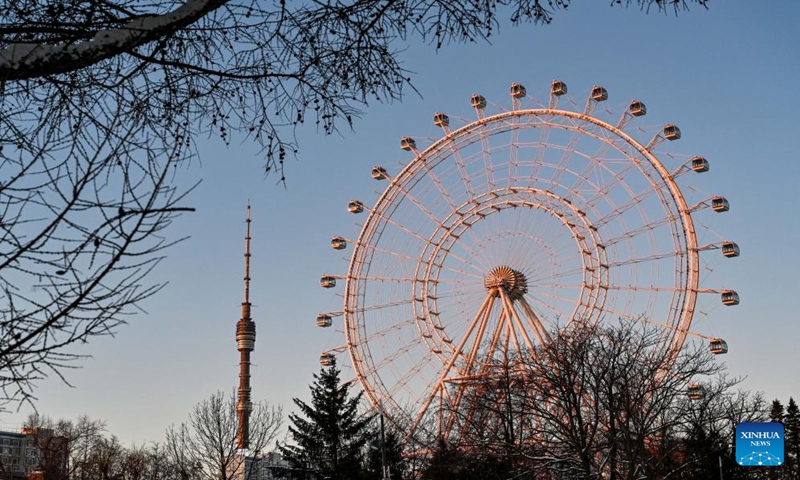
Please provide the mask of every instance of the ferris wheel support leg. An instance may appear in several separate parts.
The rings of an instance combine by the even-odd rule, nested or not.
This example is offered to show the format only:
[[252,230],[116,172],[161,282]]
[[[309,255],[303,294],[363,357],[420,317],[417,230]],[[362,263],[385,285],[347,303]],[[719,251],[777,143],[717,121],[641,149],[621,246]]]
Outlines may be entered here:
[[[498,344],[500,340],[500,337],[504,331],[508,333],[507,326],[506,328],[505,324],[508,320],[506,314],[505,316],[505,311],[502,311],[494,334],[488,350],[492,355],[497,349]],[[507,346],[508,340],[507,338],[506,344]]]
[[[503,358],[507,358],[509,354],[511,342],[511,336],[513,329],[510,323],[510,319],[508,325],[504,328],[505,338],[503,344]],[[505,316],[505,311],[504,314]]]
[[[486,330],[488,323],[488,318],[494,304],[494,298],[491,298],[490,302],[484,310],[480,327],[473,343],[472,349],[470,350],[463,374],[466,375],[470,375],[474,366],[474,362],[479,350],[480,345]],[[490,346],[489,352],[492,351]]]
[[458,358],[471,335],[480,320],[484,317],[486,309],[490,307],[493,300],[492,295],[487,295],[477,313],[470,323],[469,327],[454,352],[452,357],[444,369],[433,389],[420,409],[415,420],[410,429],[411,432],[416,431],[425,413],[435,397],[444,387],[444,380],[449,375],[450,371]]
[[[534,351],[534,345],[528,334],[523,323],[520,319],[518,313],[514,307],[512,302],[505,290],[500,289],[500,294],[505,307],[508,311],[519,329],[522,336],[529,351]],[[534,331],[540,343],[541,343],[541,339],[536,331]]]
[[523,297],[519,301],[526,317],[536,333],[537,338],[541,344],[549,342],[550,338],[548,333],[544,326],[538,318],[532,308]]
[[439,406],[437,414],[437,429],[440,434],[442,432],[443,418],[443,409],[442,407],[444,403],[444,399],[443,390],[439,390]]
[[510,314],[506,313],[508,320],[506,323],[507,326],[506,331],[506,340],[504,344],[504,356],[507,356],[512,343],[516,351],[521,351],[521,345],[515,329],[512,322]]
[[[506,314],[505,310],[501,310],[501,312],[496,329],[491,342],[487,351],[487,356],[490,357],[495,350],[506,319]],[[472,374],[475,359],[480,343],[477,338],[470,355],[463,376],[468,377]],[[457,412],[463,396],[466,385],[463,383],[459,385],[458,392],[451,405],[451,410]],[[481,330],[485,331],[494,301],[494,297],[492,302],[485,310]],[[445,427],[444,432],[445,436],[449,435],[455,421],[457,415],[451,415]],[[465,417],[464,423],[469,424],[473,414],[472,407]]]

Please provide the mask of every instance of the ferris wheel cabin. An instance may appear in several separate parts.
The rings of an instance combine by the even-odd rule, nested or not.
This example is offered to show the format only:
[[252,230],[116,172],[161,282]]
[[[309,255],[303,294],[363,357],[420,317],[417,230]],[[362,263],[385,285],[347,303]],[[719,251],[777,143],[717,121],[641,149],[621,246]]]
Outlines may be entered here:
[[346,240],[342,237],[338,236],[334,236],[331,240],[331,248],[337,250],[342,250],[346,248],[347,244]]
[[701,173],[709,171],[710,166],[708,161],[703,157],[696,156],[691,159],[691,166],[692,170],[696,172]]
[[556,96],[560,96],[564,95],[568,93],[568,89],[566,84],[562,81],[558,80],[554,80],[551,85],[551,94]]
[[408,151],[410,151],[416,149],[416,143],[414,139],[406,136],[401,138],[400,145],[401,149]]
[[704,392],[702,386],[698,384],[694,383],[690,383],[687,388],[687,395],[690,400],[700,400],[704,397]]
[[316,321],[316,325],[320,327],[326,328],[331,326],[332,324],[332,318],[330,315],[326,314],[319,314],[317,317]]
[[716,355],[721,354],[726,354],[728,351],[728,346],[726,342],[721,339],[717,338],[710,341],[709,346],[711,353]]
[[449,126],[449,117],[445,114],[440,112],[436,112],[434,115],[434,119],[433,121],[434,125],[442,127],[446,127]]
[[484,109],[486,106],[486,101],[485,97],[479,94],[473,94],[471,98],[471,106],[478,109]]
[[726,290],[721,292],[721,300],[724,305],[730,306],[739,304],[739,296],[737,292],[733,290]]
[[722,243],[721,252],[726,257],[738,257],[740,254],[740,250],[738,246],[735,242],[727,241]]
[[712,209],[716,212],[725,212],[729,211],[730,207],[729,201],[724,197],[718,196],[712,198],[711,205]]
[[348,211],[351,213],[357,214],[363,212],[364,208],[364,207],[363,203],[357,200],[351,200],[348,205]]
[[646,115],[647,111],[646,105],[642,102],[637,100],[633,100],[630,104],[628,108],[629,113],[633,116],[637,117]]
[[384,180],[388,178],[388,175],[387,171],[384,167],[378,166],[373,166],[371,173],[372,178],[376,180]]
[[325,352],[327,353],[321,353],[319,361],[321,366],[330,366],[334,364],[335,362],[335,358],[333,354]]
[[328,275],[323,275],[320,280],[320,285],[324,288],[332,288],[336,286],[336,279],[334,276]]
[[591,93],[591,99],[597,102],[604,101],[608,99],[608,92],[604,87],[600,86],[593,86]]
[[512,98],[518,99],[526,97],[526,89],[523,85],[518,83],[515,83],[511,85],[510,91]]
[[671,124],[666,124],[663,130],[663,135],[666,139],[671,141],[676,140],[681,138],[681,132],[679,128],[675,125]]

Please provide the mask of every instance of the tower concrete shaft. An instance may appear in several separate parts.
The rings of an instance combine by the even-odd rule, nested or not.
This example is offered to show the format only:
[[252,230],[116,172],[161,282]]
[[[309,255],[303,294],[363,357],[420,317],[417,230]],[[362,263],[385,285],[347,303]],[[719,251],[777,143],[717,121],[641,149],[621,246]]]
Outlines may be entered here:
[[238,423],[237,436],[237,449],[245,449],[249,448],[249,417],[252,409],[250,379],[250,352],[254,351],[256,332],[256,327],[250,316],[251,305],[249,299],[249,285],[250,277],[249,273],[250,253],[250,205],[248,201],[246,225],[245,252],[244,300],[242,304],[241,319],[237,322],[236,333],[237,346],[240,356],[238,398],[236,407]]

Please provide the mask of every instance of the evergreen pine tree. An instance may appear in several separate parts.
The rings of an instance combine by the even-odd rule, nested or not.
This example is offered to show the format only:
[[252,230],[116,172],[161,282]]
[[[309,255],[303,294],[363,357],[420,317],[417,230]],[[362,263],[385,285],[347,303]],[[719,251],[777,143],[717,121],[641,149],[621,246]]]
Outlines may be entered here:
[[783,420],[785,431],[785,445],[784,443],[786,462],[786,466],[790,472],[788,477],[794,480],[800,478],[800,410],[794,399],[790,397]]
[[[785,464],[786,456],[784,452],[784,461],[783,465],[766,469],[764,477],[768,480],[782,480],[787,479],[788,466]],[[772,422],[784,423],[784,407],[778,399],[774,399],[772,403],[769,416],[769,420]]]
[[373,418],[360,416],[358,412],[358,407],[362,394],[349,398],[349,384],[341,384],[339,375],[340,371],[334,364],[314,375],[314,382],[310,387],[312,398],[310,405],[296,398],[292,400],[301,412],[289,415],[290,423],[289,431],[294,445],[279,445],[279,450],[290,467],[284,472],[286,476],[296,479],[331,480],[357,480],[363,477],[362,466],[365,446],[370,437],[369,426]]
[[512,478],[539,478],[531,476],[530,471],[523,474],[513,474],[507,460],[501,456],[495,455],[484,450],[461,449],[450,446],[440,438],[426,468],[422,471],[421,480],[504,480]]
[[408,470],[408,465],[406,460],[403,456],[403,448],[401,440],[398,434],[392,429],[387,428],[384,436],[385,440],[385,444],[382,452],[380,448],[380,434],[377,433],[372,436],[376,439],[373,443],[375,448],[370,448],[367,460],[367,464],[368,480],[382,480],[383,455],[385,455],[385,462],[389,472],[389,478],[392,480],[400,480],[405,477]]
[[771,422],[776,422],[783,423],[784,419],[784,407],[781,402],[777,398],[772,403],[769,417]]

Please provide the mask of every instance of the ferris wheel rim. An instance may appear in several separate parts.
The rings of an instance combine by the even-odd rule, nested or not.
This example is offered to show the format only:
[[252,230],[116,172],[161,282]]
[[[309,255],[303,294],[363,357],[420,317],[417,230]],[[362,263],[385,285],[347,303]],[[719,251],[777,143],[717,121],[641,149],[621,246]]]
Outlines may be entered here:
[[[404,194],[403,182],[424,167],[425,160],[432,153],[443,149],[455,139],[475,134],[481,127],[511,118],[550,116],[571,118],[590,123],[613,134],[616,138],[621,139],[646,159],[659,175],[659,179],[667,186],[669,197],[676,204],[681,229],[684,234],[687,276],[685,283],[682,313],[676,329],[678,336],[673,341],[673,347],[677,342],[682,346],[688,332],[696,302],[699,282],[699,259],[696,235],[691,214],[683,194],[674,179],[661,162],[650,150],[620,129],[590,115],[559,109],[519,109],[481,118],[450,132],[415,156],[391,182],[371,209],[355,244],[345,280],[345,333],[348,346],[359,345],[368,350],[369,344],[359,343],[358,333],[352,325],[355,311],[347,308],[349,298],[359,299],[359,292],[352,290],[358,287],[360,278],[355,271],[360,262],[357,255],[366,253],[365,246],[372,235],[366,227],[380,217],[378,206],[392,207],[393,203],[392,195],[396,196]],[[369,372],[363,368],[364,358],[353,348],[348,348],[356,375],[372,403],[377,404],[383,401],[367,379]],[[571,130],[567,127],[545,123],[531,128],[556,128]],[[592,136],[600,141],[604,139],[576,126],[573,131]],[[641,166],[635,159],[626,155],[641,170]],[[502,132],[512,131],[512,127]]]

